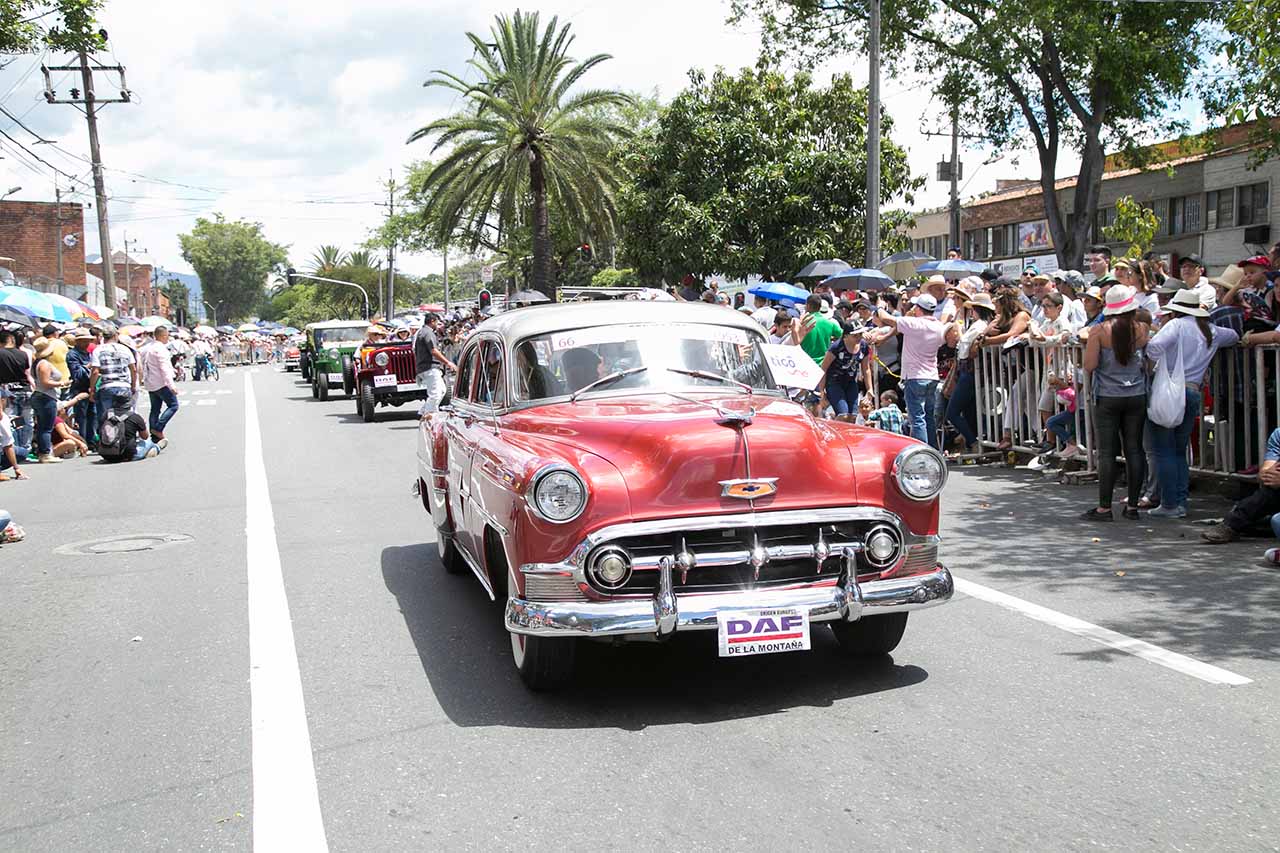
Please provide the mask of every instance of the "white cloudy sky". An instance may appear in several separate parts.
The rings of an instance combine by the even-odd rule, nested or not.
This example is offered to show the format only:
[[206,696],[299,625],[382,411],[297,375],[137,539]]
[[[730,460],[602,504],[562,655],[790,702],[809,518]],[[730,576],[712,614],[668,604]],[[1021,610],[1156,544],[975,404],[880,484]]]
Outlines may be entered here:
[[[421,88],[433,68],[462,72],[469,53],[465,30],[485,31],[494,14],[513,7],[480,0],[466,4],[433,0],[367,0],[361,3],[302,0],[109,0],[103,15],[115,61],[125,66],[136,103],[106,107],[100,118],[113,247],[120,248],[126,233],[160,267],[188,272],[175,236],[191,227],[196,216],[217,212],[264,222],[269,238],[291,246],[291,258],[303,263],[320,243],[353,246],[380,216],[387,173],[426,153],[426,144],[404,145],[409,132],[450,109],[455,101],[445,90]],[[576,55],[603,51],[615,57],[595,71],[592,84],[672,95],[683,86],[690,66],[737,68],[754,63],[760,50],[758,32],[725,26],[725,0],[566,0],[539,4],[540,12],[573,22]],[[31,149],[64,171],[82,179],[83,201],[92,201],[84,120],[73,107],[46,105],[36,58],[20,58],[0,71],[4,107],[37,132],[58,142]],[[914,81],[884,80],[885,107],[897,122],[895,139],[908,146],[914,170],[930,179],[917,204],[940,204],[947,190],[931,176],[950,140],[922,135],[939,127],[927,88]],[[5,139],[0,183],[23,186],[16,198],[53,199],[53,179],[49,169],[26,166]],[[1033,158],[982,165],[983,153],[970,151],[965,158],[968,195],[993,187],[996,178],[1031,174]],[[438,256],[402,257],[401,267],[418,274],[440,270]],[[825,71],[849,70],[865,82],[865,61],[858,56],[832,62]],[[97,252],[97,224],[89,213],[85,236],[89,253]],[[5,130],[22,142],[32,142],[27,132],[13,125]],[[62,96],[76,81],[54,77]],[[62,64],[63,57],[49,56],[45,63]]]

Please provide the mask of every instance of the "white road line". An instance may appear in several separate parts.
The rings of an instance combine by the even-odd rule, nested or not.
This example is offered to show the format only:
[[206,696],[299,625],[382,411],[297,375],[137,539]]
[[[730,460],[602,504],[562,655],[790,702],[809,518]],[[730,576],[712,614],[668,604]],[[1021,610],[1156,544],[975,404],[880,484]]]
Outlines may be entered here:
[[200,406],[211,406],[215,405],[219,402],[215,399],[209,398],[211,399],[202,399],[195,401],[195,405]]
[[256,851],[328,851],[321,814],[310,739],[288,603],[283,581],[263,454],[259,423],[251,376],[245,376],[246,547],[247,557],[252,735],[253,846]]
[[189,391],[187,396],[205,396],[211,394],[212,392],[206,389],[198,390]]
[[1251,683],[1252,679],[1159,647],[1152,644],[1050,609],[961,578],[955,578],[956,590],[970,596],[1002,607],[1076,635],[1210,683],[1237,686]]
[[231,390],[218,390],[212,393],[219,395],[229,395],[235,393]]

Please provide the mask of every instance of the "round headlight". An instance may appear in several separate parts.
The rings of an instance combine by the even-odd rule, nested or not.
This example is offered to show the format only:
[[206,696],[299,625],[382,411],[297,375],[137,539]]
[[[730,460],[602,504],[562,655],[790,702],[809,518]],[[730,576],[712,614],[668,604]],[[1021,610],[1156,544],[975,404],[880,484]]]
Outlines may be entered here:
[[337,360],[340,356],[339,350],[335,348],[328,350],[328,357],[332,359]]
[[945,484],[947,476],[947,467],[945,461],[937,451],[925,445],[913,445],[900,452],[894,463],[893,470],[894,478],[899,488],[906,497],[920,501],[931,500],[939,494]]
[[896,529],[888,524],[877,524],[867,532],[864,542],[864,561],[871,567],[877,570],[882,571],[892,566],[900,558],[901,548],[901,539]]
[[380,367],[386,367],[389,362],[389,355],[385,352],[379,352],[375,355],[374,360],[375,364]]
[[610,547],[598,553],[592,560],[590,570],[593,579],[597,585],[606,589],[613,590],[622,587],[631,575],[631,563],[630,556],[622,548]]
[[547,520],[559,523],[572,521],[584,510],[587,498],[587,490],[582,480],[572,472],[564,469],[553,469],[538,478],[534,487],[533,502],[538,514]]

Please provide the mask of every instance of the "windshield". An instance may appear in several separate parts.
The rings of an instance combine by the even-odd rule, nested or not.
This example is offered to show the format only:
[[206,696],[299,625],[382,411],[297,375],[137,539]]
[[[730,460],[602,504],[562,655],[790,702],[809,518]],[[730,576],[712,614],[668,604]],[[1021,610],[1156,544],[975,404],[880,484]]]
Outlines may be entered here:
[[367,326],[361,325],[349,327],[322,329],[314,329],[313,332],[318,346],[333,347],[359,345],[363,340]]
[[735,388],[730,382],[675,373],[672,369],[723,375],[733,382],[742,382],[757,390],[776,390],[759,345],[763,336],[742,329],[706,324],[677,324],[660,326],[618,325],[563,331],[527,338],[515,348],[515,400],[528,401],[569,395],[612,373],[646,368],[598,387],[601,392],[640,388],[674,390],[714,387]]

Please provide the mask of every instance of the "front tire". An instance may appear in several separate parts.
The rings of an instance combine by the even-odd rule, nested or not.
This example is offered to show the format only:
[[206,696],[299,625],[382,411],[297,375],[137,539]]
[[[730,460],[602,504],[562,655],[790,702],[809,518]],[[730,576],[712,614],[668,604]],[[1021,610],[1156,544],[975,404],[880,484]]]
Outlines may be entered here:
[[318,399],[323,402],[327,401],[329,397],[329,383],[327,373],[316,373],[316,384],[318,395]]
[[350,357],[344,357],[343,362],[343,394],[348,397],[352,396],[356,388],[353,363]]
[[313,376],[310,383],[311,387],[311,395],[314,401],[319,399],[319,392],[316,377]]
[[359,401],[360,403],[360,414],[364,422],[369,423],[374,421],[375,415],[376,400],[372,383],[366,382],[361,384]]
[[[513,661],[525,686],[534,691],[553,690],[566,685],[573,678],[578,643],[576,639],[537,637],[511,633],[511,641]],[[514,596],[516,591],[508,573],[509,596]]]
[[904,612],[865,617],[855,622],[833,622],[829,623],[843,653],[851,657],[862,658],[872,658],[887,655],[897,647],[903,636],[907,622],[908,614]]

